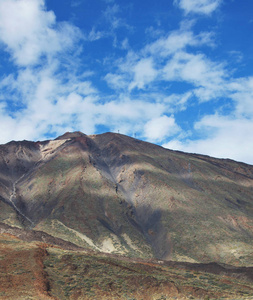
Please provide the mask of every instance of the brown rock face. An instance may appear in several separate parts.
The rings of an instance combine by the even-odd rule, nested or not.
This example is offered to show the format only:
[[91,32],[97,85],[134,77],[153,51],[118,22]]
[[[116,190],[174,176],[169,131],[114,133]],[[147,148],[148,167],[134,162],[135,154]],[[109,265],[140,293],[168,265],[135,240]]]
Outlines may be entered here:
[[132,257],[149,258],[153,257],[170,260],[194,262],[215,262],[246,266],[252,265],[253,227],[253,166],[229,160],[222,160],[204,156],[173,151],[119,134],[107,133],[100,135],[88,136],[80,132],[65,134],[57,139],[43,142],[12,142],[0,146],[0,222],[13,226],[40,231],[82,247],[98,251],[126,255]]

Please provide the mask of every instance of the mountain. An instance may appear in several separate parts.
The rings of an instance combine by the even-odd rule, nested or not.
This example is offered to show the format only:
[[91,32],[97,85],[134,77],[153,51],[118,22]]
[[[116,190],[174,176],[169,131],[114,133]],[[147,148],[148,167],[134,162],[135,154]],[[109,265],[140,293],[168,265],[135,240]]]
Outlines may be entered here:
[[26,141],[12,142],[0,146],[0,228],[2,233],[8,233],[12,227],[12,235],[21,236],[20,230],[24,232],[31,232],[30,236],[35,236],[42,241],[50,240],[51,244],[62,245],[66,242],[70,246],[91,251],[115,254],[131,258],[150,259],[195,263],[210,263],[229,264],[239,267],[253,267],[253,166],[231,160],[219,159],[201,155],[173,151],[120,134],[110,133],[88,136],[80,132],[66,133],[54,140],[35,142]]

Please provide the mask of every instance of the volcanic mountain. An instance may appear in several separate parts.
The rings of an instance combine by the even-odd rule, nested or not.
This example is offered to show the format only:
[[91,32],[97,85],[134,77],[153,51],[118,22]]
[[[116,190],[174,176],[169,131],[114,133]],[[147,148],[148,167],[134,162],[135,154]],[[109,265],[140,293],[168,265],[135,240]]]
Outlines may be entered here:
[[1,230],[19,236],[21,231],[45,242],[51,241],[57,245],[67,243],[69,247],[127,256],[128,257],[146,259],[150,258],[197,263],[216,262],[248,267],[253,265],[253,166],[226,159],[218,159],[206,156],[173,151],[120,134],[110,133],[88,136],[80,132],[65,134],[53,140],[37,142],[23,141],[13,141],[0,146],[0,214]]

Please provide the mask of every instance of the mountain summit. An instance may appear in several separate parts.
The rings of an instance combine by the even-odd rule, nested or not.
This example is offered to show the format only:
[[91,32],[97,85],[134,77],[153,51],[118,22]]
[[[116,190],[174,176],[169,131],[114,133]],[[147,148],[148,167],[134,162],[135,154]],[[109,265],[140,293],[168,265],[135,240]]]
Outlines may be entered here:
[[199,155],[173,151],[120,134],[110,133],[89,136],[79,132],[65,134],[53,140],[39,142],[19,141],[0,145],[0,220],[3,224],[44,233],[83,248],[133,257],[193,262],[212,262],[226,263],[242,266],[252,265],[253,227],[253,166],[229,160],[225,160]]

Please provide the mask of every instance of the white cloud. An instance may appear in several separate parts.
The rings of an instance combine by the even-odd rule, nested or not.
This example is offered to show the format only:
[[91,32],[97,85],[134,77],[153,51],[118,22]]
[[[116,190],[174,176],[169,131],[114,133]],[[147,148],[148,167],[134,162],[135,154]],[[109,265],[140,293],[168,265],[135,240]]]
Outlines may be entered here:
[[[78,28],[66,22],[62,23],[56,22],[54,13],[46,10],[43,0],[2,0],[0,4],[0,40],[10,54],[11,59],[16,63],[16,71],[0,79],[1,94],[0,98],[3,102],[0,112],[0,129],[6,133],[1,134],[0,142],[4,143],[12,139],[28,139],[33,140],[39,137],[43,138],[48,132],[59,134],[66,128],[78,129],[79,125],[88,133],[94,133],[95,123],[89,115],[89,98],[96,99],[96,90],[86,77],[93,74],[89,71],[77,76],[76,72],[79,61],[71,49],[83,38]],[[80,43],[77,48],[79,52]]]
[[119,13],[120,10],[119,5],[115,4],[112,5],[107,7],[105,11],[104,12],[105,17],[109,20],[112,21],[115,19],[115,15],[118,13]]
[[225,74],[224,70],[222,65],[213,62],[208,59],[202,54],[191,54],[184,52],[177,52],[168,62],[165,66],[163,70],[163,78],[168,81],[185,81],[193,84],[193,85],[198,88],[194,91],[197,97],[202,101],[207,101],[218,96],[222,94]]
[[163,98],[164,103],[168,103],[168,108],[172,114],[173,113],[178,112],[187,109],[188,101],[193,95],[193,93],[192,91],[181,94],[172,94]]
[[126,88],[128,84],[128,82],[125,77],[125,76],[120,74],[116,74],[108,73],[104,78],[108,85],[112,88],[117,90],[121,90]]
[[169,56],[176,53],[181,50],[185,49],[185,48],[190,46],[194,47],[204,45],[213,46],[214,44],[212,37],[212,33],[205,32],[199,33],[201,34],[196,35],[190,30],[182,25],[180,29],[173,31],[166,36],[161,37],[154,42],[150,44],[146,45],[143,52],[145,53],[163,57]]
[[82,4],[82,0],[71,0],[71,6],[74,7],[78,7]]
[[[115,65],[116,71],[108,73],[104,78],[110,87],[121,91],[127,88],[131,91],[135,88],[139,89],[143,89],[151,86],[158,81],[181,81],[185,80],[195,85],[198,89],[195,94],[203,100],[208,100],[212,98],[213,91],[219,86],[222,80],[223,72],[222,66],[210,61],[202,54],[194,54],[186,52],[188,47],[195,47],[203,45],[213,46],[212,34],[203,32],[197,35],[190,31],[188,26],[181,24],[181,28],[172,32],[165,37],[161,37],[152,43],[148,44],[138,52],[135,52],[130,49],[125,57],[109,63]],[[201,87],[205,88],[209,86],[208,91],[202,91]]]
[[134,75],[134,79],[132,83],[131,81],[129,88],[130,88],[130,90],[136,87],[140,89],[143,89],[145,85],[146,85],[155,79],[157,75],[157,71],[154,69],[153,62],[151,58],[147,59],[141,59],[133,68]]
[[165,115],[154,118],[153,118],[145,124],[144,129],[144,135],[149,141],[156,142],[160,142],[164,140],[164,139],[174,135],[180,132],[180,128],[176,123],[174,117],[169,117]]
[[[244,77],[246,78],[230,79],[226,78],[221,85],[222,87],[221,91],[227,98],[233,108],[231,112],[225,116],[218,113],[204,116],[200,121],[196,122],[192,133],[195,132],[202,138],[194,139],[188,139],[178,137],[163,145],[166,148],[194,153],[201,153],[220,158],[228,158],[253,164],[253,141],[252,137],[253,127],[253,110],[252,106],[253,96],[253,77]],[[207,88],[201,88],[203,93],[207,93],[207,97],[209,97],[208,93],[212,92],[212,97],[219,96],[219,89],[210,90]],[[196,91],[199,92],[200,88]]]
[[97,30],[93,27],[89,34],[87,38],[90,41],[95,41],[100,39],[106,36],[106,33],[101,31],[95,31]]
[[[88,134],[93,134],[96,130],[96,126],[100,124],[107,126],[109,124],[111,130],[112,130],[131,135],[135,132],[142,134],[145,122],[164,113],[167,109],[166,105],[150,101],[152,97],[144,97],[135,99],[124,96],[119,96],[116,101],[114,97],[110,97],[104,98],[102,103],[97,91],[93,86],[90,81],[68,74],[67,81],[63,73],[58,74],[58,63],[56,59],[54,64],[50,65],[46,65],[40,68],[21,68],[16,77],[10,76],[4,78],[0,84],[6,88],[10,89],[9,95],[13,98],[13,95],[17,95],[18,105],[24,106],[17,111],[12,111],[12,118],[9,114],[7,105],[2,104],[0,114],[0,129],[5,128],[5,134],[1,134],[0,139],[0,143],[4,143],[12,139],[18,140],[23,139],[33,140],[38,138],[43,139],[47,131],[56,135],[62,134],[66,130],[80,130]],[[12,101],[16,102],[16,98]]]
[[121,49],[125,49],[125,50],[129,49],[129,43],[128,38],[125,38],[121,43]]
[[111,26],[111,30],[114,31],[120,27],[124,27],[128,29],[132,29],[131,28],[125,21],[125,20],[118,16],[121,13],[122,9],[119,5],[114,3],[114,0],[112,3],[108,2],[108,5],[105,11],[104,12],[104,16],[107,21],[110,25]]
[[174,4],[178,5],[181,9],[183,9],[186,14],[193,13],[204,14],[208,15],[210,14],[217,9],[220,4],[221,4],[222,0],[174,0]]
[[236,104],[236,108],[235,108],[237,116],[243,116],[246,118],[253,118],[253,107],[252,103],[253,99],[253,77],[246,77],[244,78],[240,78],[236,80],[231,80],[227,85],[227,89],[232,92],[231,93],[230,97],[234,100]]
[[239,161],[246,161],[249,163],[253,164],[253,141],[252,137],[253,127],[253,123],[250,119],[226,117],[215,114],[215,115],[206,116],[195,125],[196,130],[203,133],[203,139],[182,141],[175,139],[163,145],[166,148],[194,153],[200,153],[220,158],[230,158]]
[[80,31],[75,27],[67,23],[61,23],[56,26],[56,19],[54,13],[51,11],[45,11],[44,0],[2,0],[0,3],[0,41],[5,45],[7,50],[11,55],[16,64],[23,66],[32,65],[38,63],[39,59],[44,55],[48,58],[54,54],[73,45],[74,38],[80,34]]

